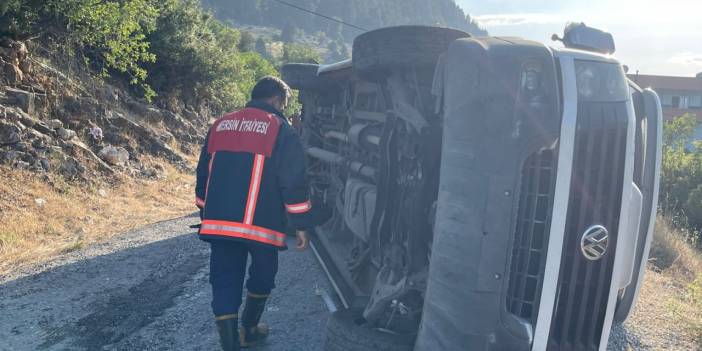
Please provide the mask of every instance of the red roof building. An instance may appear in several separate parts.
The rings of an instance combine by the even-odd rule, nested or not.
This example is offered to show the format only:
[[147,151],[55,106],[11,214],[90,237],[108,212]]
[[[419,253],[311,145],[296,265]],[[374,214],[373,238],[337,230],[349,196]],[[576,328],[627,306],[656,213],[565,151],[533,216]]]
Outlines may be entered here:
[[657,92],[661,100],[663,108],[664,119],[669,120],[687,113],[697,116],[698,121],[702,122],[702,72],[695,77],[680,77],[651,75],[629,74],[628,77],[638,85],[643,88],[651,88]]

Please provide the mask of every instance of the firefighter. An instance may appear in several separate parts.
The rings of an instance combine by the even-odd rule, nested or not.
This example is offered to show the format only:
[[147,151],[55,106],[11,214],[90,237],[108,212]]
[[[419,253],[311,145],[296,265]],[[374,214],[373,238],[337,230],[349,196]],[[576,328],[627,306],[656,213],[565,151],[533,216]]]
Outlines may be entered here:
[[[196,204],[201,210],[202,223],[199,232],[199,238],[211,243],[210,280],[212,288],[212,306],[222,347],[226,351],[237,350],[258,344],[268,337],[268,326],[260,321],[266,302],[273,288],[278,266],[278,251],[286,249],[284,229],[291,226],[296,232],[296,249],[303,250],[309,245],[307,231],[313,224],[307,181],[305,177],[305,155],[299,138],[282,114],[290,96],[290,89],[284,81],[274,77],[263,77],[253,88],[250,101],[244,109],[221,117],[211,126],[201,152],[197,168]],[[246,282],[247,293],[245,305],[240,316],[239,312],[248,256],[252,257]],[[241,328],[237,327],[240,318]]]

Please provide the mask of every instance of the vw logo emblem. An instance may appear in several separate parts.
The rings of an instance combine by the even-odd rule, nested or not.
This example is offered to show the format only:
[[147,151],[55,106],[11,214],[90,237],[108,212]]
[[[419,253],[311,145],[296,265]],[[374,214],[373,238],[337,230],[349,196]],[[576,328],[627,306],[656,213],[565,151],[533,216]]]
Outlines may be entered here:
[[581,251],[585,258],[592,261],[596,261],[602,258],[607,251],[608,246],[609,234],[606,228],[601,225],[593,225],[586,230],[582,236],[581,241]]

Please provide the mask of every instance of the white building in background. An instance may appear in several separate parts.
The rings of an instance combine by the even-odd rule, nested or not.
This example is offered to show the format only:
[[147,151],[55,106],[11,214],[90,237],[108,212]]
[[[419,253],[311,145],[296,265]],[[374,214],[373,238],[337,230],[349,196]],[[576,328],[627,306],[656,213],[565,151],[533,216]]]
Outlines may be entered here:
[[698,73],[696,77],[683,77],[629,74],[628,77],[642,87],[651,87],[659,94],[663,108],[663,115],[667,121],[687,113],[696,116],[699,123],[694,138],[696,140],[702,140],[702,73]]
[[702,72],[695,77],[681,77],[631,74],[627,76],[641,87],[651,87],[659,94],[663,106],[664,118],[669,119],[677,117],[685,113],[689,113],[698,116],[702,121]]

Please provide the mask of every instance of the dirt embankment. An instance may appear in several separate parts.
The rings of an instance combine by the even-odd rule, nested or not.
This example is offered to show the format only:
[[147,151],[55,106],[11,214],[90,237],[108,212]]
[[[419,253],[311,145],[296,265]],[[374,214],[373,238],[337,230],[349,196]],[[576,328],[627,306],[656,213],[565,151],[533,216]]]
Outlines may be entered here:
[[163,176],[156,180],[133,178],[122,175],[116,182],[74,183],[68,182],[59,177],[46,180],[29,171],[12,169],[7,166],[0,166],[0,176],[3,180],[0,186],[0,277],[15,271],[24,265],[48,261],[60,254],[81,249],[89,244],[108,240],[115,235],[159,220],[178,217],[193,211],[192,197],[194,177],[166,164]]
[[107,81],[92,76],[73,63],[37,54],[49,54],[35,43],[0,38],[0,128],[0,228],[0,277],[27,263],[46,261],[61,253],[79,249],[85,245],[109,239],[113,235],[159,220],[180,216],[193,211],[194,164],[209,116],[190,107],[176,104],[176,110],[160,108],[137,98],[126,89],[111,85]]

